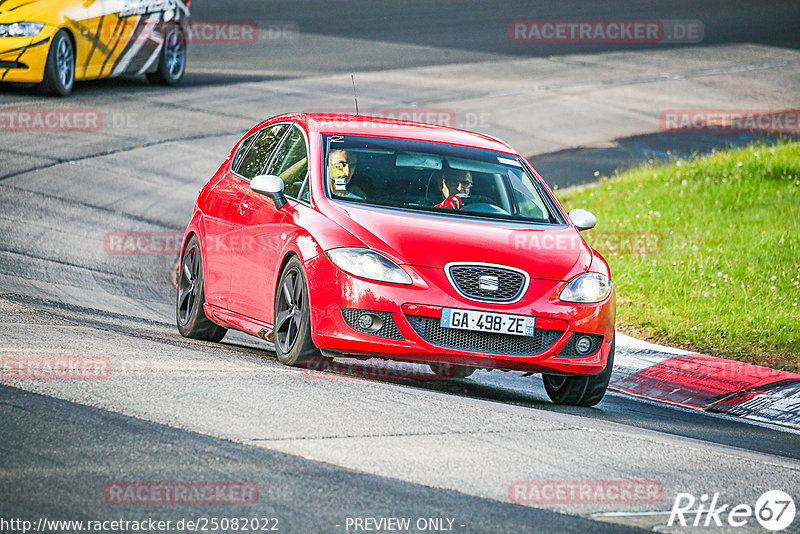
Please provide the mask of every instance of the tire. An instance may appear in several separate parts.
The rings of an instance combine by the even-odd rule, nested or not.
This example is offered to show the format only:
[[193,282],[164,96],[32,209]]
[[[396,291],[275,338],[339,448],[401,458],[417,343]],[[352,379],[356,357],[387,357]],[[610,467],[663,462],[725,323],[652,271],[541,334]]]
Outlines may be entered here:
[[173,86],[179,83],[183,77],[185,72],[187,56],[187,42],[184,28],[176,24],[171,24],[166,28],[165,35],[164,44],[160,53],[157,65],[157,69],[153,72],[146,74],[147,78],[151,83],[160,85]]
[[310,307],[309,302],[308,287],[301,263],[297,257],[292,257],[284,268],[277,286],[274,307],[275,312],[274,343],[278,360],[282,363],[289,366],[300,366],[306,363],[321,361],[318,349],[314,346],[311,335]]
[[67,31],[62,29],[57,32],[52,40],[45,65],[43,81],[38,84],[39,91],[44,95],[51,96],[66,96],[70,94],[73,88],[75,77],[75,50],[71,39]]
[[182,255],[178,280],[178,290],[176,294],[176,319],[178,328],[182,336],[190,338],[218,342],[225,336],[227,329],[220,326],[208,319],[203,310],[204,296],[204,284],[201,252],[198,238],[194,235],[189,241]]
[[615,340],[612,341],[606,366],[599,375],[583,376],[567,376],[543,374],[542,378],[547,394],[555,404],[581,406],[589,407],[598,404],[602,399],[607,389],[612,372],[615,349]]
[[429,366],[432,372],[437,376],[441,378],[465,378],[473,374],[476,368],[460,365],[444,363],[430,363]]

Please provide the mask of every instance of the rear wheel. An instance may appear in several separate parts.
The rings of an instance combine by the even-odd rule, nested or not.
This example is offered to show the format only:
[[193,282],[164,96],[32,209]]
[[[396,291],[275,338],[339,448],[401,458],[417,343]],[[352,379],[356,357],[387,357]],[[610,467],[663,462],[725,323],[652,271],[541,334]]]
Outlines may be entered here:
[[320,362],[320,353],[313,343],[311,336],[309,296],[305,277],[301,262],[294,256],[286,265],[278,283],[275,300],[275,319],[274,342],[278,360],[286,365],[299,366],[307,361]]
[[158,61],[157,70],[146,75],[148,79],[151,83],[163,85],[175,85],[180,82],[185,72],[187,53],[186,37],[183,29],[180,25],[172,24],[166,30],[164,43]]
[[198,238],[194,235],[190,240],[182,256],[178,281],[178,289],[176,301],[176,318],[179,331],[185,337],[210,341],[220,341],[225,335],[227,330],[208,319],[203,310],[204,298],[204,284],[201,252]]
[[38,84],[39,91],[44,95],[53,96],[66,96],[70,94],[73,88],[75,72],[75,55],[73,43],[67,31],[61,29],[53,37],[45,65],[43,81]]
[[613,339],[606,366],[600,374],[588,376],[567,376],[543,374],[542,378],[547,394],[555,404],[582,406],[594,406],[601,401],[607,389],[610,380],[613,364],[615,349],[615,342]]
[[429,366],[435,375],[441,378],[465,378],[474,373],[475,369],[471,367],[460,365],[445,363],[430,363]]

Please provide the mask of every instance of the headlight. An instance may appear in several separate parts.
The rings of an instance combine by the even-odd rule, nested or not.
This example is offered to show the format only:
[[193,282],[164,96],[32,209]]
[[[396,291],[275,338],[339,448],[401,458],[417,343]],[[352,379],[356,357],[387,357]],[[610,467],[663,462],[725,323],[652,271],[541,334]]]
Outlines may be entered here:
[[559,296],[560,300],[568,302],[589,303],[599,302],[607,298],[611,291],[612,287],[611,280],[606,276],[596,273],[587,272],[580,275],[571,280],[561,291]]
[[327,251],[328,257],[341,269],[356,276],[386,282],[401,284],[413,284],[410,276],[392,261],[380,254],[371,250],[362,248],[340,248]]
[[0,37],[33,37],[39,34],[44,27],[44,23],[30,22],[16,22],[18,23],[4,24],[0,24]]

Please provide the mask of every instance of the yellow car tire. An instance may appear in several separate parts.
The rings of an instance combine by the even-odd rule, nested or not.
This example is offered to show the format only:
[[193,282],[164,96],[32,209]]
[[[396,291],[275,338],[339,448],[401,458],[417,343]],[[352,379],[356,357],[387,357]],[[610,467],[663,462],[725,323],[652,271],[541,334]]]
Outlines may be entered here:
[[55,34],[51,43],[44,71],[44,78],[38,85],[40,92],[45,95],[52,96],[66,96],[71,93],[75,79],[75,48],[72,40],[67,31],[62,29]]
[[159,56],[157,70],[151,73],[147,73],[148,80],[153,84],[166,85],[172,86],[178,84],[181,80],[185,72],[187,55],[187,43],[186,34],[182,26],[175,24],[169,26],[165,34],[165,38],[163,47]]

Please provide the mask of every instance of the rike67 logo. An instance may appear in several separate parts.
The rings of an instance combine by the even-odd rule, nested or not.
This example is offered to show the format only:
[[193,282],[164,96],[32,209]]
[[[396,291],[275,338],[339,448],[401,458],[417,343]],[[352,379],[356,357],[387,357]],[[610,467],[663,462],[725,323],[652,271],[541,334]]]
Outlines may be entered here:
[[756,520],[760,526],[767,530],[776,532],[785,530],[793,523],[796,513],[795,503],[791,496],[785,492],[778,490],[770,490],[761,495],[757,500],[754,507],[745,503],[734,505],[720,502],[720,493],[714,493],[711,497],[707,494],[701,495],[699,499],[689,493],[678,493],[670,514],[667,526],[718,527],[728,526],[733,527],[753,526],[752,519]]

